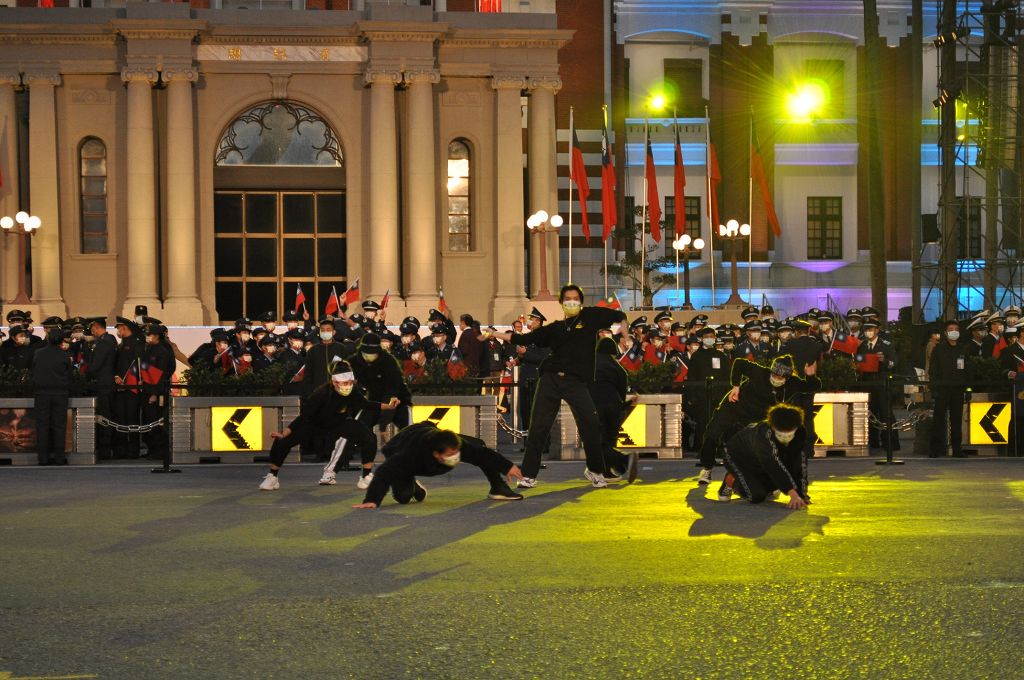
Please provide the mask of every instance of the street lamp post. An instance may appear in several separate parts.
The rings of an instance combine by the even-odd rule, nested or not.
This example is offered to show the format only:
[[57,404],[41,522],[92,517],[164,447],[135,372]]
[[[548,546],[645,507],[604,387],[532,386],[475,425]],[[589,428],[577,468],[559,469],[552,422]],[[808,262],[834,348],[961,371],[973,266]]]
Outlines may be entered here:
[[541,210],[528,217],[527,225],[531,232],[540,234],[540,257],[541,261],[540,272],[540,286],[535,299],[539,301],[551,301],[555,299],[548,288],[547,273],[547,257],[546,236],[548,232],[558,232],[563,223],[563,218],[558,214],[550,216],[546,211]]
[[726,301],[726,305],[740,306],[746,304],[739,295],[738,288],[738,275],[736,251],[736,243],[742,239],[750,237],[751,229],[749,224],[740,225],[737,220],[731,219],[724,225],[719,225],[718,232],[719,238],[730,242],[731,277],[732,291],[730,298]]
[[19,211],[14,218],[7,216],[0,217],[0,226],[6,234],[14,233],[18,235],[18,252],[19,258],[18,281],[18,293],[10,302],[14,304],[30,304],[31,300],[27,292],[27,281],[26,277],[28,252],[27,247],[29,236],[41,226],[41,219],[37,216],[33,216],[24,211]]
[[679,295],[679,259],[681,253],[683,258],[684,291],[685,297],[684,302],[681,308],[684,310],[693,310],[690,297],[689,256],[690,252],[699,252],[704,248],[705,244],[704,240],[700,238],[692,239],[688,234],[684,234],[673,241],[672,245],[676,255],[676,274],[677,302]]

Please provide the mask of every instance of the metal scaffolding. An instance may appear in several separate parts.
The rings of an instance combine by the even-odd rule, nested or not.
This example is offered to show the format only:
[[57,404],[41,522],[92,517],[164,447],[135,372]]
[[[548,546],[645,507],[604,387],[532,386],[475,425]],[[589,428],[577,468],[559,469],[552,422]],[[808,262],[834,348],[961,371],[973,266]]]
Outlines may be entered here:
[[939,115],[938,140],[941,162],[937,224],[939,235],[937,247],[924,246],[920,254],[921,284],[927,288],[922,306],[937,302],[944,318],[964,317],[971,309],[993,309],[1021,303],[1024,292],[1024,273],[1021,261],[1021,198],[1024,193],[1021,135],[1024,130],[1020,60],[1020,29],[1024,24],[1019,0],[962,1],[937,0],[938,24],[934,43],[938,51],[938,89],[934,104]]

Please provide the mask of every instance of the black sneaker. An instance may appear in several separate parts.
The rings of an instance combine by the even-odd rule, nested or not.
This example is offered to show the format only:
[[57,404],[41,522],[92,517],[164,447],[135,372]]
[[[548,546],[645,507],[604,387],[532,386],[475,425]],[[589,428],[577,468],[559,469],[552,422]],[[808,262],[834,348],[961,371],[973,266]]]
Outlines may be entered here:
[[415,482],[413,498],[418,502],[423,502],[427,496],[427,490],[417,479]]
[[508,485],[504,485],[501,487],[492,488],[489,492],[487,498],[493,500],[522,500],[524,496],[514,491]]

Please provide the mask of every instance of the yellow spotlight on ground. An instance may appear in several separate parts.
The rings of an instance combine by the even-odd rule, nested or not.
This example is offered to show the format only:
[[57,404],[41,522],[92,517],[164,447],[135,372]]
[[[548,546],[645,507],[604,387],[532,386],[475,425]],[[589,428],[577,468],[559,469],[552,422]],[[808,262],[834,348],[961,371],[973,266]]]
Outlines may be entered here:
[[787,96],[786,107],[789,117],[796,120],[807,122],[813,117],[819,116],[829,99],[828,87],[817,81],[810,81],[801,84]]

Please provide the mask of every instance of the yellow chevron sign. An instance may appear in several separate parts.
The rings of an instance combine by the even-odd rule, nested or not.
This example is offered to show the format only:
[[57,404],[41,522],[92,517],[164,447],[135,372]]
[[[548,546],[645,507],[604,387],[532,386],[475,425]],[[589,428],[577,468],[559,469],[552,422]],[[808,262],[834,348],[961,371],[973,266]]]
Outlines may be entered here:
[[262,407],[211,407],[211,418],[212,450],[228,452],[245,451],[263,451],[263,430]]
[[621,427],[617,440],[617,446],[626,448],[646,447],[647,420],[647,406],[643,404],[635,404],[625,419]]
[[1008,402],[973,402],[969,403],[969,442],[973,445],[998,445],[1007,443],[1012,408]]
[[460,432],[460,406],[436,405],[412,405],[412,421],[416,422],[429,421],[434,423],[438,428],[450,430],[456,432]]

